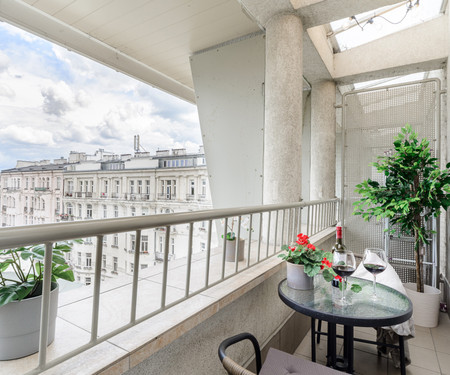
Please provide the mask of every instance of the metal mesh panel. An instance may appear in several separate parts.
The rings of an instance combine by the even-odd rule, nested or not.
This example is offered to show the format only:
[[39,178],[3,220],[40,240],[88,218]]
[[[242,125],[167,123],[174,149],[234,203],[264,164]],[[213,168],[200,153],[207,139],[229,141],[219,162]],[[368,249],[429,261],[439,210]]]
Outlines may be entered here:
[[[369,166],[380,156],[385,156],[393,151],[393,139],[408,122],[418,134],[419,138],[427,138],[430,142],[433,155],[438,158],[437,128],[439,104],[438,99],[438,81],[430,80],[402,85],[362,91],[346,94],[344,98],[343,126],[345,131],[343,173],[344,183],[343,194],[344,204],[345,242],[356,253],[362,254],[365,248],[371,246],[384,248],[384,223],[373,220],[366,222],[359,216],[353,216],[353,203],[361,197],[355,193],[355,186],[368,178],[384,183],[384,176],[376,171],[375,167]],[[413,259],[412,242],[391,241],[391,251],[389,255],[404,259]],[[414,269],[403,268],[400,274],[403,281],[414,281],[415,276]]]

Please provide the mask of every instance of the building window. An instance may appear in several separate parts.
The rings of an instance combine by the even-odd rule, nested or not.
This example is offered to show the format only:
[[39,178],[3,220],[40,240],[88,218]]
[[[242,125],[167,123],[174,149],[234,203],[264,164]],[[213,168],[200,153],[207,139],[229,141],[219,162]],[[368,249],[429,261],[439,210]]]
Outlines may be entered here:
[[78,252],[77,255],[77,263],[80,267],[81,266],[82,260],[81,256],[81,252]]
[[91,285],[91,277],[86,277],[85,280],[85,285],[87,286]]
[[28,190],[29,188],[29,178],[27,177],[25,181],[25,189]]
[[141,238],[141,252],[146,253],[148,253],[148,237],[146,234],[144,237],[144,234]]
[[86,267],[92,267],[92,254],[90,253],[86,253]]
[[159,238],[159,243],[160,251],[162,254],[163,250],[163,238],[161,235]]
[[133,205],[131,208],[131,216],[136,216],[136,209]]
[[113,245],[114,247],[118,247],[118,235],[117,233],[113,235]]
[[105,205],[103,205],[103,218],[107,218],[107,206]]
[[42,210],[45,210],[45,201],[46,200],[42,199]]
[[82,215],[82,205],[80,204],[78,204],[78,217],[80,217],[81,219]]
[[134,253],[136,246],[136,236],[132,234],[131,236],[130,234],[131,244],[131,251],[133,251]]
[[93,217],[92,214],[93,216],[92,206],[93,205],[89,204],[87,206],[86,216],[87,218],[91,218]]
[[175,197],[176,197],[176,180],[162,180],[161,183],[162,194],[165,199],[171,199]]
[[204,242],[200,242],[200,249],[201,251],[205,251],[206,247],[206,243]]
[[104,191],[106,195],[108,192],[108,180],[105,180],[104,183]]
[[135,182],[136,181],[132,180],[130,182],[130,194],[134,194],[135,190],[134,191],[135,187]]
[[106,255],[102,255],[102,268],[105,269],[106,269]]
[[202,195],[206,195],[206,179],[202,179]]
[[50,179],[51,178],[47,177],[46,182],[46,188],[49,189],[50,187]]
[[118,259],[117,257],[113,257],[113,270],[114,272],[118,272]]
[[134,263],[131,263],[130,261],[130,272],[133,273],[134,271]]
[[119,180],[115,180],[115,193],[117,193],[117,195],[120,191],[120,182]]
[[57,177],[57,187],[55,188],[60,189],[61,189],[61,177]]
[[190,181],[190,190],[189,194],[193,196],[195,195],[195,182],[192,178]]
[[148,196],[150,193],[150,180],[147,180],[145,181],[146,185],[146,190],[145,192]]
[[68,203],[66,207],[67,209],[67,214],[69,215],[73,215],[73,207],[71,203]]
[[114,207],[114,217],[117,217],[115,218],[119,217],[119,210],[117,205],[115,206]]
[[142,187],[143,189],[142,180],[138,180],[137,183],[137,190],[138,188],[137,192],[138,194],[142,194],[143,192]]
[[35,187],[35,178],[32,178],[32,189],[36,188]]
[[67,187],[68,193],[72,194],[73,190],[73,181],[71,180],[70,179],[67,183]]
[[175,239],[173,238],[171,238],[171,251],[173,255],[175,252]]

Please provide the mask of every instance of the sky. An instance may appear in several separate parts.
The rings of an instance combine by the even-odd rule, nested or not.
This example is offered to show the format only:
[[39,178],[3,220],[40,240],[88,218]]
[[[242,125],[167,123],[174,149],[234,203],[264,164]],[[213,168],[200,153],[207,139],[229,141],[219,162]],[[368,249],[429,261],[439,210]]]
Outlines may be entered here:
[[68,157],[70,150],[92,154],[99,148],[116,153],[132,153],[134,135],[140,135],[140,142],[144,149],[154,154],[157,149],[186,148],[188,152],[197,152],[202,142],[196,106],[161,91],[68,50],[1,21],[0,24],[0,170],[14,168],[17,160],[38,160]]

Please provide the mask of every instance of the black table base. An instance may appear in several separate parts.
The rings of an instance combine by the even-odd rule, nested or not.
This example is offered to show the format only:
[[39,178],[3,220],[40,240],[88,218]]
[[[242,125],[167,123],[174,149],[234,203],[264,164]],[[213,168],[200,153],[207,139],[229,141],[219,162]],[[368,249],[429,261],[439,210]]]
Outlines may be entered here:
[[[336,330],[336,324],[328,322],[328,333],[321,332],[321,322],[319,319],[319,325],[317,331],[316,328],[315,319],[311,317],[311,360],[316,363],[316,336],[318,344],[320,341],[320,336],[324,335],[328,336],[327,343],[327,366],[353,375],[354,370],[353,366],[354,360],[353,354],[354,350],[354,341],[388,347],[398,348],[400,351],[400,363],[401,375],[406,375],[406,366],[404,346],[404,340],[403,336],[399,336],[399,345],[389,344],[382,342],[368,340],[356,338],[354,336],[354,327],[344,325],[344,335],[337,335]],[[337,351],[336,338],[344,338],[344,355],[339,357],[336,353]]]

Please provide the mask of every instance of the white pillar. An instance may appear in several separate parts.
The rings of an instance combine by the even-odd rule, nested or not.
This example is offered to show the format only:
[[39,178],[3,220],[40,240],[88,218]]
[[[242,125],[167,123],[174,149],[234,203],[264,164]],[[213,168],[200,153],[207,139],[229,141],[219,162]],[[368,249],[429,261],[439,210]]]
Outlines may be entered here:
[[301,200],[301,163],[302,121],[302,100],[303,78],[302,59],[303,55],[302,46],[303,28],[299,17],[292,14],[280,14],[273,17],[266,25],[266,66],[265,89],[265,116],[264,139],[264,169],[263,200],[264,204],[295,202]]
[[310,200],[316,200],[334,198],[335,194],[336,175],[335,171],[336,163],[336,116],[335,112],[336,86],[333,81],[324,81],[312,85],[311,100],[311,158],[310,181]]

